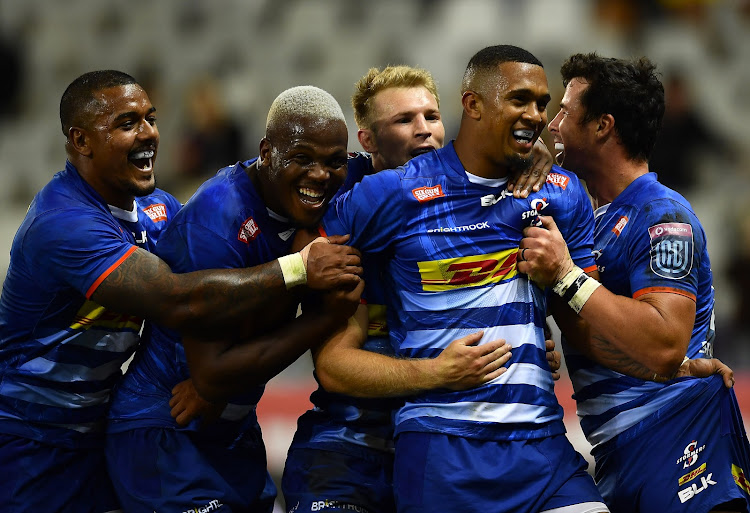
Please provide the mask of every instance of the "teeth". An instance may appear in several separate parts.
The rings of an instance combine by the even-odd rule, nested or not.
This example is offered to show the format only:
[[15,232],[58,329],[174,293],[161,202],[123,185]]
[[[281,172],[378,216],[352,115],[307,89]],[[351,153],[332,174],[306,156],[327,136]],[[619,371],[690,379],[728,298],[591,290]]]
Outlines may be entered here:
[[312,189],[306,188],[299,188],[299,193],[303,195],[318,199],[325,197],[325,193],[316,191]]
[[131,154],[130,158],[133,159],[149,159],[154,157],[155,152],[152,150],[144,150]]
[[564,147],[563,143],[558,143],[556,142],[554,146],[554,149],[557,151],[564,151]]
[[513,136],[518,139],[531,140],[533,139],[534,135],[534,131],[532,130],[516,130],[514,131],[513,132]]

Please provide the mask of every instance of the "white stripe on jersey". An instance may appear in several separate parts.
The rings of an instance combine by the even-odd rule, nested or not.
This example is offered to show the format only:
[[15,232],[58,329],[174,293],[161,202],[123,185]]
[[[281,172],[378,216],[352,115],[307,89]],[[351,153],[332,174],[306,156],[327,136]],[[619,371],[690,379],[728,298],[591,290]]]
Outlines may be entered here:
[[400,424],[413,418],[428,417],[438,417],[448,419],[477,422],[499,422],[503,424],[524,423],[532,422],[542,424],[558,420],[559,416],[556,411],[544,417],[543,412],[551,410],[547,407],[520,403],[507,404],[482,402],[457,402],[444,404],[407,404],[398,412],[396,423]]

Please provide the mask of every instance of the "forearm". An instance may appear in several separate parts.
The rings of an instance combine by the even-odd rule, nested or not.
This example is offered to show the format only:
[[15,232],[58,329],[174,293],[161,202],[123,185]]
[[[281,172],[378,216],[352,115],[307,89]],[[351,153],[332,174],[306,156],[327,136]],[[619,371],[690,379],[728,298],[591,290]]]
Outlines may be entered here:
[[330,359],[323,365],[321,357],[316,360],[316,371],[322,386],[329,391],[359,397],[397,397],[411,395],[438,387],[440,383],[433,367],[434,360],[424,359],[400,359],[368,351],[363,349],[346,348],[340,349],[336,359]]
[[[692,318],[685,304],[680,305],[679,314],[668,308],[661,308],[662,304],[657,300],[656,304],[613,294],[603,287],[599,287],[586,302],[578,316],[558,297],[553,295],[552,308],[556,319],[567,339],[581,351],[595,361],[619,372],[644,379],[652,379],[655,374],[662,376],[672,375],[679,367],[686,352],[692,326]],[[671,315],[665,315],[664,311],[672,311]],[[669,294],[651,294],[665,296]]]
[[209,342],[188,338],[184,340],[188,363],[196,388],[202,397],[213,402],[220,402],[242,393],[249,388],[264,384],[292,363],[311,347],[322,342],[339,326],[340,321],[330,316],[303,315],[268,333],[239,343]]

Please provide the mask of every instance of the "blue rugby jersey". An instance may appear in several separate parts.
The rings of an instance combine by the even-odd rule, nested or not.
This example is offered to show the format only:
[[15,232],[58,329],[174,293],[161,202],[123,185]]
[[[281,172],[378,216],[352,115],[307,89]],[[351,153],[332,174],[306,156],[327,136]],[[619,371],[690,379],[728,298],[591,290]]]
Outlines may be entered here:
[[136,199],[134,211],[127,212],[111,207],[82,178],[70,162],[35,197],[13,241],[10,264],[0,300],[0,432],[24,437],[64,447],[94,447],[102,444],[101,433],[112,386],[121,375],[121,366],[135,349],[143,319],[111,311],[89,300],[98,285],[138,247],[153,252],[159,235],[181,205],[174,197],[158,189],[148,196]]
[[[381,399],[359,398],[341,394],[330,393],[320,386],[309,398],[315,407],[299,417],[297,430],[290,448],[314,448],[356,454],[364,448],[388,452],[393,451],[393,411],[404,403],[402,399]],[[369,322],[368,333],[363,349],[391,356],[395,354],[389,339],[386,316],[383,272],[384,266],[382,256],[375,254],[363,254],[365,288],[363,295],[368,311]],[[343,195],[365,176],[374,172],[370,155],[365,153],[349,153],[347,179],[335,197]]]
[[[254,267],[289,253],[295,231],[287,220],[268,210],[245,171],[257,159],[252,159],[219,170],[216,176],[205,182],[185,205],[162,236],[157,252],[170,266],[175,273],[182,273],[205,269]],[[171,416],[169,404],[172,387],[190,376],[180,335],[175,331],[153,324],[150,335],[144,342],[115,392],[110,410],[108,431],[117,432],[144,427],[162,427],[195,431],[200,427],[198,418],[185,428],[179,428]],[[233,398],[224,410],[220,420],[210,429],[233,436],[256,426],[255,408],[265,388],[259,385],[241,397]]]
[[503,337],[515,347],[506,374],[480,387],[465,391],[439,390],[408,399],[396,416],[396,434],[405,431],[429,431],[474,438],[508,440],[538,438],[563,433],[562,410],[554,395],[553,382],[546,360],[543,329],[546,315],[544,291],[516,272],[516,256],[523,229],[539,214],[553,215],[567,241],[574,261],[584,269],[593,269],[593,216],[588,196],[576,177],[555,165],[542,189],[521,200],[506,192],[507,180],[489,180],[468,176],[451,145],[415,158],[402,167],[366,177],[327,211],[323,224],[328,234],[352,233],[351,244],[365,252],[386,251],[391,257],[386,271],[389,287],[390,335],[398,356],[424,358],[437,356],[451,341],[483,328],[485,333],[481,343]]
[[[611,204],[596,209],[595,254],[602,283],[615,294],[636,298],[650,292],[676,293],[691,298],[696,302],[696,317],[687,353],[690,358],[711,357],[714,343],[714,296],[710,264],[704,230],[688,201],[676,192],[659,183],[654,172],[636,178]],[[650,417],[652,423],[662,416],[653,414],[682,407],[693,398],[690,389],[699,385],[699,380],[685,379],[666,384],[644,381],[617,373],[585,358],[564,342],[566,361],[574,388],[582,428],[589,442],[596,447]]]

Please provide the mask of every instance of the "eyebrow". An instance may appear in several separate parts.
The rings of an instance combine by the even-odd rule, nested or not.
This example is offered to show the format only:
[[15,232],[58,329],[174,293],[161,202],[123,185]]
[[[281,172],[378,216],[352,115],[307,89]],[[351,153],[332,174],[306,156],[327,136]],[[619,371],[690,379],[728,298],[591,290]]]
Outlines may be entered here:
[[[129,111],[120,114],[116,116],[115,121],[118,121],[122,119],[130,118],[139,116],[138,112],[134,111]],[[155,112],[156,108],[152,106],[148,111],[146,115],[151,114]]]

